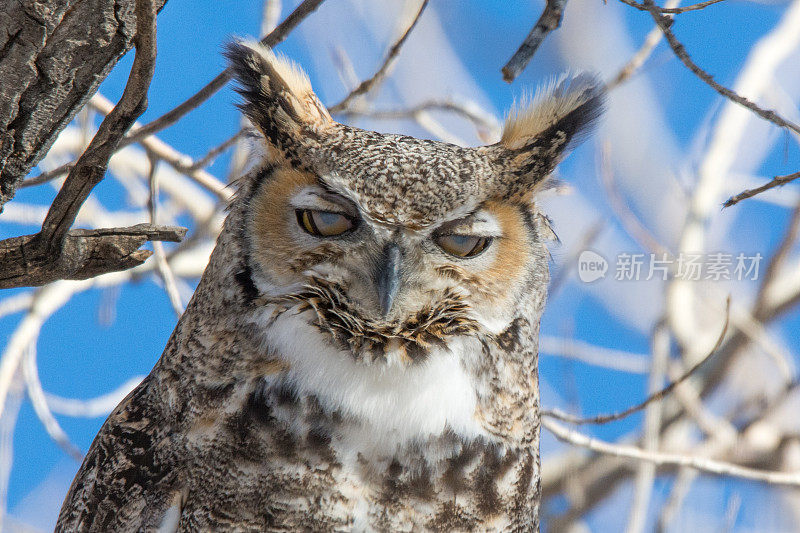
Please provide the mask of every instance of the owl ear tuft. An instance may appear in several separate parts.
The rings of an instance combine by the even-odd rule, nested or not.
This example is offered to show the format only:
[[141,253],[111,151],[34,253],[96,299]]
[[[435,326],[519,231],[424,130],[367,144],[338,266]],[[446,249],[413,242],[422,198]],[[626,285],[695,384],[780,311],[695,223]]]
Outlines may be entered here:
[[509,114],[505,124],[501,141],[493,147],[503,166],[515,176],[515,185],[528,188],[542,182],[554,169],[566,151],[589,132],[602,113],[606,94],[604,84],[595,75],[583,73],[573,77],[565,77],[540,90],[533,99],[515,107]]
[[331,124],[332,120],[326,108],[315,95],[305,72],[291,60],[256,41],[238,41],[228,44],[225,53],[238,84],[237,91],[244,99],[239,106],[246,116],[266,137],[275,147],[284,152],[292,152],[295,147],[305,141],[310,130],[319,132]]
[[605,86],[594,74],[582,73],[574,77],[566,77],[552,82],[537,92],[533,99],[523,100],[522,104],[516,105],[509,114],[505,122],[501,142],[507,149],[518,150],[537,141],[541,143],[554,135],[567,137],[569,143],[576,134],[585,133],[602,114],[605,97]]

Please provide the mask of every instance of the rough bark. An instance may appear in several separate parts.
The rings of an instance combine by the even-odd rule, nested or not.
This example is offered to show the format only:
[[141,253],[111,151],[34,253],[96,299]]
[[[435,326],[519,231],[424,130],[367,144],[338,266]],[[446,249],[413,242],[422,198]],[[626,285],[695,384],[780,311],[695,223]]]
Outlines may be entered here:
[[153,252],[139,248],[151,240],[180,242],[186,234],[186,228],[167,226],[153,226],[146,223],[126,228],[107,228],[90,230],[80,229],[70,230],[67,234],[60,252],[51,256],[35,256],[27,259],[24,253],[29,243],[39,235],[29,235],[13,238],[0,242],[0,257],[5,258],[0,268],[0,289],[23,286],[39,286],[62,279],[83,280],[109,272],[125,270],[143,263]]
[[[131,49],[136,29],[133,0],[0,0],[0,208],[13,197],[20,181],[47,152],[58,134],[92,95],[122,55]],[[159,11],[167,0],[156,0]]]

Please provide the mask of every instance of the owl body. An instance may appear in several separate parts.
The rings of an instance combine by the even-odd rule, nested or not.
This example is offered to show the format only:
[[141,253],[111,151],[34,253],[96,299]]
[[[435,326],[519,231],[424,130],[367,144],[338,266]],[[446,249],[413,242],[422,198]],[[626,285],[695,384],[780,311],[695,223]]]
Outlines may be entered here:
[[539,472],[539,425],[536,339],[548,281],[544,220],[535,208],[534,196],[572,138],[598,115],[603,92],[586,81],[553,89],[549,99],[511,121],[501,144],[474,149],[355,129],[333,122],[296,66],[260,46],[239,43],[229,52],[244,98],[243,110],[261,133],[269,156],[242,179],[205,274],[154,370],[109,417],[94,442],[64,502],[57,531],[530,531],[538,528]]

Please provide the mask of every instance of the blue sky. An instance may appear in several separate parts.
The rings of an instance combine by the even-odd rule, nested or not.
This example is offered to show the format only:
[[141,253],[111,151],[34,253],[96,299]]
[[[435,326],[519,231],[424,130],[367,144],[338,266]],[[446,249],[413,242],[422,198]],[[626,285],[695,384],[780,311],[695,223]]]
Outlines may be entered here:
[[[622,66],[653,26],[649,15],[615,3],[581,3],[581,8],[603,11],[618,27],[598,26],[575,37],[567,26],[578,24],[579,13],[567,10],[564,29],[547,39],[526,71],[511,86],[502,81],[499,69],[518,47],[542,9],[541,2],[432,1],[430,11],[450,44],[452,54],[411,37],[395,74],[406,82],[389,81],[376,100],[380,103],[408,102],[427,91],[472,98],[499,117],[523,94],[531,92],[549,78],[569,69],[585,68],[586,55],[573,51],[583,49],[603,56],[603,65],[588,65],[603,72]],[[77,295],[45,324],[38,345],[40,375],[45,389],[61,396],[86,398],[104,394],[133,376],[146,374],[158,358],[177,320],[160,285],[148,278],[116,289],[92,290]],[[259,32],[261,1],[170,0],[158,18],[158,62],[143,123],[153,119],[183,101],[225,67],[221,47],[234,36],[254,36]],[[660,162],[657,171],[669,170],[689,184],[710,127],[723,107],[719,96],[689,73],[661,43],[634,84],[644,83],[670,138],[643,136],[641,144],[619,149],[640,152],[643,159]],[[385,52],[388,21],[373,32],[377,9],[357,10],[346,0],[329,0],[278,48],[304,66],[324,103],[335,103],[347,92],[331,65],[331,51],[339,45],[349,53],[359,77],[371,74]],[[723,84],[733,84],[753,45],[779,22],[788,4],[728,1],[701,12],[681,15],[673,28],[694,58]],[[41,511],[42,500],[64,490],[78,466],[48,438],[28,402],[23,402],[14,438],[14,461],[8,496],[11,513],[47,525],[53,510]],[[649,352],[649,327],[619,314],[608,302],[608,291],[637,291],[619,286],[592,292],[571,277],[549,304],[541,325],[545,334],[574,337],[597,345],[644,354]],[[544,404],[579,408],[586,413],[601,413],[624,408],[645,396],[647,377],[611,371],[543,354],[540,367]],[[589,140],[568,159],[558,172],[595,210],[572,214],[558,212],[561,200],[554,202],[556,231],[568,237],[552,250],[555,262],[564,257],[575,227],[600,217],[608,220],[608,233],[623,234],[621,225],[613,219],[597,177],[595,157],[599,141]],[[234,133],[239,125],[235,94],[228,87],[158,137],[196,158]],[[725,240],[731,248],[768,254],[778,239],[789,211],[774,204],[750,201],[723,213],[738,237]],[[772,127],[769,148],[751,171],[760,176],[791,173],[800,168],[797,144]],[[625,162],[619,162],[621,188],[631,196],[631,208],[646,220],[652,215],[647,190],[653,186],[649,175],[624,176]],[[74,443],[85,451],[104,419],[58,418]],[[114,102],[122,92],[132,57],[124,57],[99,90]],[[776,334],[795,352],[800,340],[800,314],[794,310],[778,325]],[[601,438],[615,439],[633,430],[642,422],[639,415],[625,421],[589,430]],[[115,181],[106,180],[94,190],[109,208],[122,207],[122,189]],[[55,193],[50,188],[21,189],[15,202],[46,205]],[[426,135],[413,123],[377,124],[367,122],[359,125]],[[0,238],[31,231],[35,228],[7,223],[0,214]],[[20,321],[20,314],[0,319],[0,339],[7,339]],[[707,482],[727,493],[746,490],[750,485],[713,479]],[[223,179],[230,161],[227,154],[216,161],[209,171]],[[398,15],[400,2],[386,2],[386,21]],[[755,505],[744,503],[740,526],[745,528]],[[605,139],[624,132],[603,126],[598,136]],[[97,317],[113,308],[113,320],[102,325]],[[670,227],[661,228],[655,221],[655,232],[670,240]],[[668,493],[669,483],[656,486],[657,500]],[[628,102],[614,102],[610,112],[624,112]],[[792,71],[790,84],[798,95],[800,80]],[[620,236],[622,248],[636,249],[631,240]],[[599,528],[606,519],[602,512],[593,519]],[[286,1],[283,17],[296,2]],[[448,60],[437,65],[438,53]],[[603,32],[615,32],[613,42]],[[733,288],[747,294],[752,288]],[[24,291],[5,291],[3,297]],[[759,491],[756,503],[767,496]],[[659,293],[656,288],[640,297]]]

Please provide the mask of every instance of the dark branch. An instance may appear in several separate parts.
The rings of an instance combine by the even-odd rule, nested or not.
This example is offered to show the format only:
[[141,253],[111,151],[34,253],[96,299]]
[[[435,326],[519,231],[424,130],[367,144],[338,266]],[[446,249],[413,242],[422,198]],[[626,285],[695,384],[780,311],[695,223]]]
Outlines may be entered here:
[[103,120],[91,142],[69,173],[67,178],[52,204],[43,224],[39,239],[41,243],[41,251],[46,251],[53,246],[58,246],[74,221],[81,206],[95,185],[103,179],[111,156],[116,150],[122,137],[147,107],[147,92],[154,73],[156,54],[156,15],[152,0],[137,0],[136,5],[137,31],[135,39],[136,52],[130,74],[121,99],[112,111]]
[[[127,146],[172,125],[189,112],[198,107],[231,80],[233,73],[229,67],[218,75],[198,92],[170,111],[135,131],[123,140],[122,146]],[[301,21],[318,8],[324,0],[304,0],[285,20],[260,42],[270,47],[274,47],[285,39],[288,35]]]
[[25,251],[38,235],[29,235],[8,239],[0,242],[0,256],[4,261],[0,267],[0,289],[24,286],[39,286],[62,279],[78,280],[91,278],[105,273],[124,270],[142,264],[153,252],[139,248],[148,241],[164,241],[179,242],[185,235],[187,229],[173,226],[156,226],[149,224],[141,224],[125,228],[107,228],[91,230],[81,229],[70,230],[66,235],[59,253],[41,260],[32,261],[25,256]]
[[[1,2],[0,43],[0,116],[0,213],[6,202],[10,201],[30,170],[45,156],[59,134],[71,121],[121,57],[134,46],[135,30],[135,0],[94,0],[43,2],[8,0]],[[161,8],[166,0],[155,0],[156,7]]]
[[741,201],[755,196],[770,189],[780,186],[782,186],[796,179],[800,178],[800,172],[796,172],[788,175],[776,176],[770,181],[763,185],[753,189],[749,189],[732,196],[723,204],[723,208],[726,208],[736,204]]
[[60,166],[54,169],[40,174],[31,178],[26,179],[20,183],[19,188],[24,188],[39,185],[45,183],[69,173],[75,165],[75,161],[71,161]]
[[391,47],[385,59],[377,71],[369,78],[363,81],[344,98],[343,100],[329,108],[330,113],[340,113],[348,109],[349,105],[358,97],[365,94],[371,90],[384,79],[390,68],[394,64],[401,49],[407,38],[416,25],[428,4],[428,0],[423,0],[415,17],[397,41]]
[[[104,272],[103,268],[121,269],[138,264],[146,258],[147,252],[137,253],[129,248],[132,242],[139,242],[136,248],[145,242],[146,238],[126,235],[118,247],[104,239],[90,241],[89,249],[82,247],[83,241],[73,239],[84,235],[71,233],[72,239],[68,239],[68,232],[81,206],[97,183],[103,179],[110,157],[116,150],[122,137],[146,107],[147,91],[154,72],[156,53],[156,12],[153,0],[136,0],[137,31],[134,39],[136,51],[129,78],[120,101],[105,118],[89,145],[75,164],[51,205],[40,232],[36,235],[13,238],[0,242],[0,286],[7,287],[38,283],[42,280],[54,281],[63,273],[73,279],[77,272]],[[107,259],[94,255],[101,250],[107,250],[110,255]]]
[[243,128],[242,128],[222,143],[212,148],[201,158],[197,160],[190,165],[183,168],[184,172],[190,172],[202,169],[212,164],[216,158],[238,142],[241,139],[246,135],[247,131]]
[[545,8],[540,17],[526,38],[515,53],[502,69],[503,79],[507,82],[511,83],[526,67],[540,45],[548,34],[559,27],[562,19],[567,0],[547,0]]
[[643,4],[647,9],[656,23],[661,29],[676,57],[691,71],[704,82],[724,97],[752,111],[760,117],[781,127],[789,129],[800,135],[800,126],[783,118],[774,111],[764,109],[754,103],[715,81],[711,75],[695,64],[682,44],[675,36],[670,29],[673,22],[672,18],[662,15],[659,7],[650,0],[643,0]]

